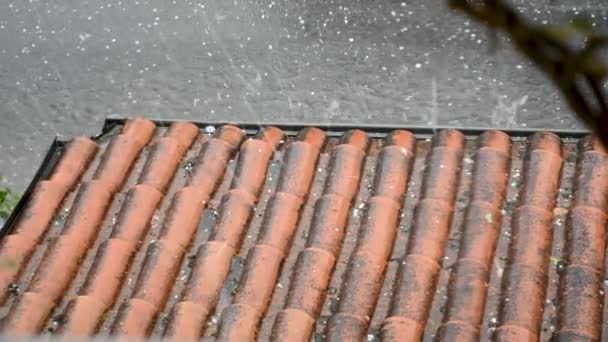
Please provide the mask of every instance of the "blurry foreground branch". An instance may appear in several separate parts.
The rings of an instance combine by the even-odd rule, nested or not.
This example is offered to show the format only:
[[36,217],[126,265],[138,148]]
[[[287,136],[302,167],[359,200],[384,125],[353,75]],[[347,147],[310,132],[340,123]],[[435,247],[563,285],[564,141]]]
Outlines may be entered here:
[[593,31],[590,23],[581,19],[575,19],[570,23],[555,25],[534,25],[527,22],[502,0],[448,0],[451,7],[465,12],[477,20],[485,23],[492,30],[501,29],[509,34],[515,46],[551,78],[558,87],[574,112],[589,126],[596,131],[606,146],[608,146],[608,105],[604,86],[608,73],[608,65],[599,55],[600,50],[608,45],[608,36]]

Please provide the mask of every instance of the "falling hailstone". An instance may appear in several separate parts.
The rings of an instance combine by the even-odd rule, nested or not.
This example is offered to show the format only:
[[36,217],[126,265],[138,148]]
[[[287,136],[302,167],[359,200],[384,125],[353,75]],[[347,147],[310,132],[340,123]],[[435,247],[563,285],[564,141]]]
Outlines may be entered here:
[[215,127],[211,125],[205,127],[205,131],[210,134],[211,134],[215,132]]

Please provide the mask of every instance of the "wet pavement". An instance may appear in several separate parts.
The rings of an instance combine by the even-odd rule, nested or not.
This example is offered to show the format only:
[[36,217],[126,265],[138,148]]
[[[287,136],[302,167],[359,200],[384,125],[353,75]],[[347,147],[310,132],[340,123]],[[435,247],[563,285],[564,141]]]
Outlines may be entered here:
[[[490,51],[488,32],[464,16],[450,11],[443,1],[248,1],[244,0],[174,1],[157,0],[149,1],[4,1],[0,2],[0,171],[9,186],[22,191],[34,174],[55,135],[95,134],[99,131],[106,116],[111,114],[199,120],[227,120],[253,122],[352,123],[366,124],[482,126],[486,127],[581,128],[552,85],[500,37],[498,51]],[[587,14],[597,26],[608,27],[608,5],[602,0],[518,1],[524,14],[539,23],[556,21],[577,14]]]

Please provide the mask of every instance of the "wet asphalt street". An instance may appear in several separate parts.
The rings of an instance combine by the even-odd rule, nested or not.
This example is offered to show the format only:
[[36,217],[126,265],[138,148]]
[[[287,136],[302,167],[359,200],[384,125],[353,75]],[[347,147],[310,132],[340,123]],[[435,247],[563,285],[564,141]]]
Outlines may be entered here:
[[[487,127],[580,128],[553,87],[502,39],[498,50],[490,53],[487,32],[464,16],[450,11],[443,1],[250,1],[246,0],[170,1],[163,0],[111,1],[56,0],[52,1],[22,1],[6,0],[0,3],[0,171],[5,183],[17,190],[25,189],[55,135],[96,134],[108,114],[131,116],[143,115],[155,118],[185,118],[195,120],[232,120],[250,122],[358,123],[366,124],[483,126]],[[597,26],[608,27],[608,5],[603,1],[548,0],[528,1],[518,0],[521,10],[530,19],[539,23],[557,21],[575,14],[587,14]]]

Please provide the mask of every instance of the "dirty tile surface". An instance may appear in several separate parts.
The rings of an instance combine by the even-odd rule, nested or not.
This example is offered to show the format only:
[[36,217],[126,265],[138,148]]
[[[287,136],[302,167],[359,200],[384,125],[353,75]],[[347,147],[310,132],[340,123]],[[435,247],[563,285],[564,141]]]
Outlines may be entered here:
[[269,340],[300,341],[405,340],[477,341],[564,340],[601,341],[608,336],[605,288],[605,231],[608,194],[608,153],[593,137],[569,138],[542,131],[525,137],[492,131],[467,136],[456,130],[443,130],[429,136],[415,135],[405,129],[383,133],[356,129],[339,132],[310,127],[295,131],[290,128],[264,127],[254,132],[227,125],[201,128],[185,121],[162,125],[143,119],[130,119],[96,140],[80,136],[70,141],[50,175],[36,185],[21,215],[0,243],[0,267],[1,335],[6,336],[54,335],[68,337],[106,336],[230,341]]

